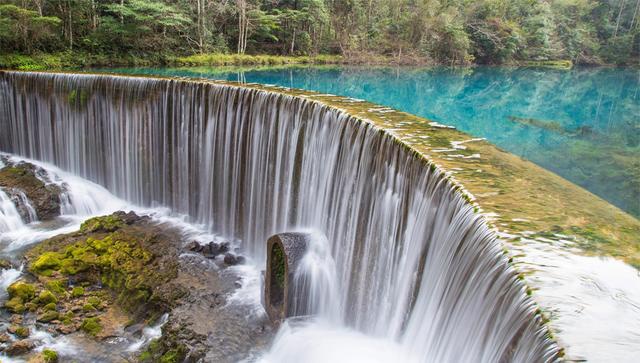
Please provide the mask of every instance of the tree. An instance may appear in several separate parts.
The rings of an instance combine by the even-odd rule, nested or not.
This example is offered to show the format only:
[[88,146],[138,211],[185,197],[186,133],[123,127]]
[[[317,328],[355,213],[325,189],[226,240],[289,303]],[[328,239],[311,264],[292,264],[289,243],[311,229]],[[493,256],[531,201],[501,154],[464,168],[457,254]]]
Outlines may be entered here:
[[3,49],[9,48],[21,51],[29,54],[36,48],[43,47],[47,47],[49,43],[55,41],[55,36],[53,36],[61,22],[60,18],[49,16],[41,16],[38,12],[25,9],[14,5],[6,4],[0,6],[0,43]]

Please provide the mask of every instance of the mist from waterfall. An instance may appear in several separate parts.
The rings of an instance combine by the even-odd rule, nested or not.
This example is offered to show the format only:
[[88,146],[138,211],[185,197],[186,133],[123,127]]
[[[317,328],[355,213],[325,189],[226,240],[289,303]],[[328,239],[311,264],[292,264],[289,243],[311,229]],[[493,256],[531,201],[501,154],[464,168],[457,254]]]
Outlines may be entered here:
[[[0,74],[0,150],[47,162],[99,184],[121,198],[138,205],[168,207],[221,234],[237,240],[255,261],[264,261],[267,237],[275,233],[303,229],[318,230],[323,236],[304,262],[313,294],[303,305],[316,316],[308,321],[286,323],[266,359],[273,361],[321,361],[339,351],[348,362],[371,356],[410,361],[500,362],[534,362],[554,360],[558,347],[549,340],[522,285],[501,250],[495,236],[441,172],[404,147],[384,131],[333,108],[301,98],[252,89],[202,82],[111,76],[6,72]],[[292,342],[311,340],[318,343],[305,350]],[[323,339],[337,345],[333,351],[322,349]]]

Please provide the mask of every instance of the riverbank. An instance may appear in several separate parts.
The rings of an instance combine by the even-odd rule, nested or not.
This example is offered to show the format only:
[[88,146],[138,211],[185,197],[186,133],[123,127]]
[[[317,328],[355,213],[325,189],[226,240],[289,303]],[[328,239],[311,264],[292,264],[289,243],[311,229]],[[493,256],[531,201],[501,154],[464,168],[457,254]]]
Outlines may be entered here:
[[191,66],[208,65],[212,66],[249,65],[257,66],[307,64],[343,64],[348,62],[342,57],[335,55],[303,56],[297,57],[266,55],[211,54],[200,54],[183,57],[175,57],[160,55],[151,55],[141,56],[125,54],[114,55],[94,54],[79,52],[63,52],[48,54],[42,53],[33,55],[13,54],[0,55],[0,68],[30,71],[39,70],[73,69],[95,67],[130,66]]
[[[28,71],[72,69],[99,67],[140,67],[163,66],[186,67],[211,66],[276,66],[299,65],[362,65],[393,66],[454,66],[450,64],[440,64],[428,58],[408,55],[401,57],[394,57],[372,54],[365,54],[345,56],[333,54],[324,54],[312,56],[286,56],[262,54],[255,55],[243,54],[196,54],[188,56],[169,56],[158,54],[144,56],[128,54],[107,55],[82,52],[62,52],[58,53],[39,53],[30,55],[20,54],[0,54],[0,68]],[[563,69],[570,69],[574,64],[568,60],[550,60],[546,61],[523,61],[513,62],[506,65],[528,67],[543,67]]]

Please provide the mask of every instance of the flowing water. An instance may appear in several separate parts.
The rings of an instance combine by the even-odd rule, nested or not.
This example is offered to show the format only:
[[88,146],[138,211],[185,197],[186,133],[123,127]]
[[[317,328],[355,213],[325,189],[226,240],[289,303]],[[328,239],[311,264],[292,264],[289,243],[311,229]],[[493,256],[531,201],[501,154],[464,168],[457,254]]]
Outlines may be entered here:
[[[27,216],[29,220],[23,220],[15,207],[16,203],[31,203],[26,196],[16,201],[12,200],[0,189],[2,199],[0,221],[0,258],[14,261],[15,267],[27,248],[53,236],[77,231],[81,223],[90,217],[109,214],[119,210],[133,210],[140,214],[148,215],[160,223],[166,223],[181,229],[184,235],[199,240],[210,240],[212,236],[196,226],[185,224],[179,216],[171,215],[166,209],[158,208],[150,209],[136,206],[114,196],[101,186],[64,171],[52,165],[38,161],[7,154],[0,153],[0,157],[13,164],[27,162],[35,165],[37,169],[37,176],[48,183],[55,183],[66,189],[61,197],[66,202],[61,205],[61,216],[47,222],[32,220],[33,216]],[[87,362],[118,361],[135,356],[141,347],[160,336],[162,326],[167,320],[166,313],[154,325],[143,328],[140,337],[126,332],[121,336],[98,343],[91,339],[86,339],[76,334],[65,336],[51,334],[26,320],[32,332],[29,339],[36,343],[35,351],[46,349],[54,349],[60,356],[62,361],[78,361]],[[6,289],[14,282],[23,278],[24,265],[14,268],[4,268],[0,270],[0,305],[8,298]],[[26,362],[20,357],[9,357],[0,353],[1,362]],[[2,311],[0,318],[0,327],[6,328],[8,317]],[[245,298],[242,302],[249,300]]]
[[99,70],[107,72],[210,78],[214,79],[271,84],[363,99],[453,126],[476,137],[482,137],[510,152],[524,157],[590,191],[635,216],[640,216],[640,71],[630,68],[576,68],[569,70],[558,70],[539,68],[482,67],[464,68],[387,68],[318,66],[312,67],[244,69],[240,68],[148,68]]
[[237,87],[179,81],[67,74],[32,74],[6,72],[0,76],[0,124],[5,131],[0,136],[0,149],[51,163],[69,172],[98,183],[117,196],[137,205],[166,207],[241,243],[252,259],[264,264],[266,238],[273,233],[310,228],[322,234],[304,264],[317,298],[333,305],[329,308],[310,305],[317,317],[286,325],[280,332],[292,338],[278,339],[266,359],[278,361],[320,361],[330,353],[317,349],[302,350],[291,341],[310,338],[320,341],[339,337],[340,362],[358,356],[405,357],[407,361],[527,362],[552,360],[558,348],[549,340],[532,303],[499,246],[495,236],[438,169],[431,167],[380,130],[334,109],[299,98]]

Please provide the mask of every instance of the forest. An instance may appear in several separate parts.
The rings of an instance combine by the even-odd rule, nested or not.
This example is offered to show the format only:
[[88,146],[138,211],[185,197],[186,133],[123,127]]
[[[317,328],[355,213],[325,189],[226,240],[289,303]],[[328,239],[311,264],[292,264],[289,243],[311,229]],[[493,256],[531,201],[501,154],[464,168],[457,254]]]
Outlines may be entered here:
[[640,57],[640,0],[0,0],[0,66],[39,57],[52,62],[91,64],[134,63],[138,60],[163,64],[172,59],[182,59],[195,64],[204,63],[214,55],[267,55],[301,57],[329,62],[363,62],[381,60],[402,64],[521,64],[525,62],[569,61],[574,64],[600,65],[605,64],[628,65],[637,64]]

